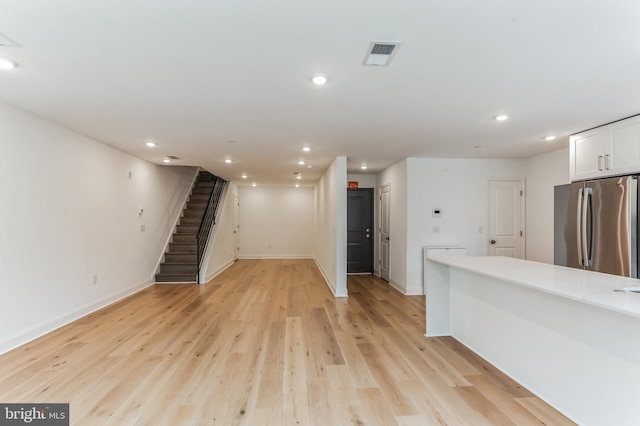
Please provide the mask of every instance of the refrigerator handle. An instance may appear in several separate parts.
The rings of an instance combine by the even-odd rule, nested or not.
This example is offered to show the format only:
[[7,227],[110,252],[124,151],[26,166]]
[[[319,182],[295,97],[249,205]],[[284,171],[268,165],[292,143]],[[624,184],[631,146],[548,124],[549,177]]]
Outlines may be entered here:
[[578,264],[582,266],[584,265],[583,261],[582,244],[582,224],[583,192],[583,188],[580,188],[578,192],[578,199],[576,213],[576,232],[577,240],[576,244],[577,250]]
[[[587,241],[587,215],[588,211],[589,203],[591,199],[592,192],[592,188],[585,188],[584,191],[582,207],[582,233],[581,237],[582,241],[582,252],[584,260],[583,261],[584,266],[589,267],[592,265],[591,253],[589,253],[589,246],[593,247],[591,243]],[[591,232],[591,238],[593,238],[593,232]]]

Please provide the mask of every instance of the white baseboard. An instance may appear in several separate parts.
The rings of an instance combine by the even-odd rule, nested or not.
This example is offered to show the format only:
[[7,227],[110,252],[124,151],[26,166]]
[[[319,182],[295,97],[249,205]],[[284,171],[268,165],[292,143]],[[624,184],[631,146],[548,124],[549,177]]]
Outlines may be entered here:
[[424,291],[420,288],[410,288],[412,289],[407,289],[404,294],[408,296],[424,295]]
[[390,286],[399,292],[404,295],[406,295],[406,294],[403,288],[398,284],[393,281],[389,280],[388,282]]
[[205,284],[209,282],[213,279],[231,266],[235,263],[235,262],[234,258],[218,268],[218,269],[207,275],[205,282]]
[[96,302],[87,305],[71,312],[66,313],[47,320],[0,340],[0,355],[27,343],[96,311],[134,294],[154,284],[153,280],[149,280],[132,287],[115,293]]
[[252,259],[254,260],[259,259],[269,260],[274,259],[312,259],[315,257],[310,254],[276,254],[272,255],[268,254],[247,254],[245,255],[240,255],[239,259],[247,260]]
[[325,281],[325,282],[334,296],[334,297],[338,298],[343,297],[348,297],[348,293],[345,291],[343,294],[342,292],[338,293],[337,294],[335,289],[321,265],[316,257],[312,257],[316,265],[320,271]]

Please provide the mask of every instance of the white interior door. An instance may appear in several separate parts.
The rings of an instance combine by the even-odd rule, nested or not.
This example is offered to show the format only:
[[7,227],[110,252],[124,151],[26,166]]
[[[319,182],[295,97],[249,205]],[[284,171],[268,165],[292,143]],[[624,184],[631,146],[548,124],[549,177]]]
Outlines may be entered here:
[[489,254],[493,256],[504,256],[524,259],[525,254],[524,211],[524,181],[519,179],[515,180],[489,180]]
[[379,233],[380,237],[379,252],[379,272],[381,277],[389,282],[389,268],[390,246],[390,222],[389,218],[390,212],[390,184],[387,184],[380,187],[380,219]]
[[239,222],[239,201],[237,195],[233,194],[233,239],[234,255],[234,259],[239,259],[239,243],[240,239]]

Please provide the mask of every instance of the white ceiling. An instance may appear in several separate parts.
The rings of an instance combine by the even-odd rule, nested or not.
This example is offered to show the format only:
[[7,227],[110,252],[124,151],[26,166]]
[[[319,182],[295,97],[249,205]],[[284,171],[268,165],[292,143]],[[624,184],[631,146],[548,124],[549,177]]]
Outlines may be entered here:
[[[298,0],[127,0],[3,0],[0,4],[0,30],[23,47],[0,47],[0,56],[19,62],[17,70],[0,73],[0,100],[155,163],[170,154],[182,159],[172,164],[198,165],[237,183],[294,184],[292,172],[301,171],[303,184],[314,184],[335,156],[347,156],[349,172],[357,172],[364,161],[374,173],[407,156],[505,158],[525,157],[566,146],[570,134],[640,112],[640,0],[598,0],[458,0],[328,0],[316,3]],[[371,40],[403,42],[390,67],[363,67],[362,62]],[[330,81],[322,87],[309,83],[312,73],[329,74]],[[512,117],[504,123],[494,122],[492,117],[505,111]],[[550,133],[560,136],[552,144],[541,139]],[[150,138],[159,144],[154,150],[143,146]],[[302,157],[314,168],[296,165]],[[301,153],[304,145],[312,146],[310,154]],[[249,176],[246,182],[239,179],[243,171]],[[230,166],[223,162],[227,157],[235,160]]]

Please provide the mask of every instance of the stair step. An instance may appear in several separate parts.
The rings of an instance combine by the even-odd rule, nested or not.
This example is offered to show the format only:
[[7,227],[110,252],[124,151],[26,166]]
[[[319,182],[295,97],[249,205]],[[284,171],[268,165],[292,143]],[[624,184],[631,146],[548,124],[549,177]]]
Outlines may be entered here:
[[190,234],[174,234],[172,238],[172,243],[188,244],[192,244],[196,245],[197,241],[196,235]]
[[156,275],[156,282],[184,283],[197,283],[197,278],[196,274],[168,274],[160,273]]
[[204,211],[201,212],[193,210],[185,210],[183,213],[182,219],[183,218],[198,218],[200,221],[204,215]]
[[197,226],[199,227],[202,221],[202,218],[197,216],[193,216],[195,217],[182,217],[180,220],[180,225],[186,225]]
[[202,211],[206,210],[207,204],[207,202],[194,202],[188,201],[190,202],[187,202],[186,210],[189,210]]
[[213,188],[209,188],[207,187],[203,188],[199,187],[195,186],[197,187],[194,187],[191,194],[194,195],[207,195],[207,196],[211,194]]
[[211,182],[215,183],[216,179],[212,174],[210,177],[201,177],[199,176],[196,182],[197,183],[204,183]]
[[169,248],[167,252],[168,253],[197,253],[197,244],[193,243],[193,244],[178,243],[172,242],[173,243],[169,243]]
[[183,264],[163,263],[160,268],[160,274],[197,274],[197,269],[198,269],[196,264]]
[[208,189],[210,190],[214,188],[215,186],[215,182],[213,181],[199,181],[195,183],[194,189]]
[[197,264],[197,253],[165,253],[165,258],[164,262],[170,264],[193,264],[193,265]]
[[189,202],[193,202],[208,203],[210,196],[210,194],[192,194],[189,198]]
[[191,225],[192,226],[186,225],[178,225],[176,228],[176,233],[183,234],[197,234],[198,230],[199,230],[199,226],[195,226]]

